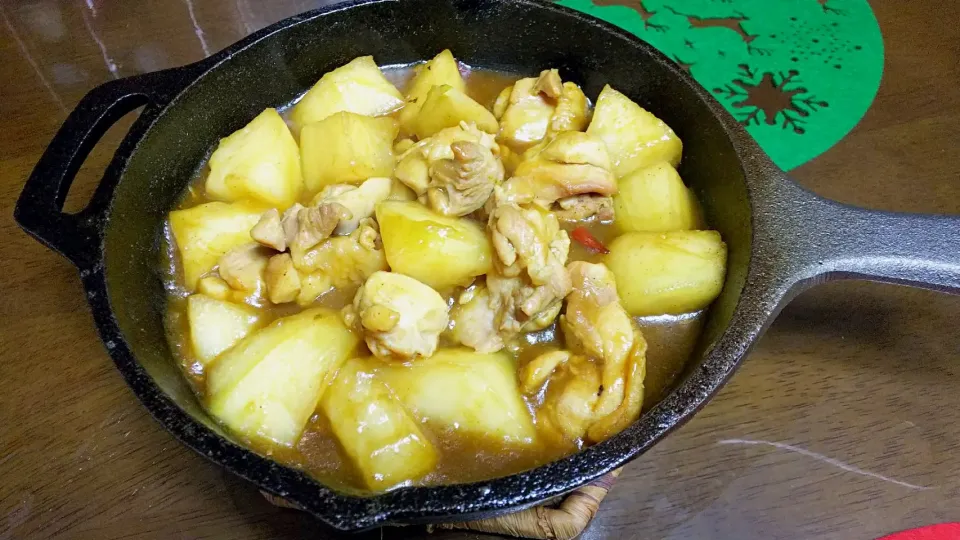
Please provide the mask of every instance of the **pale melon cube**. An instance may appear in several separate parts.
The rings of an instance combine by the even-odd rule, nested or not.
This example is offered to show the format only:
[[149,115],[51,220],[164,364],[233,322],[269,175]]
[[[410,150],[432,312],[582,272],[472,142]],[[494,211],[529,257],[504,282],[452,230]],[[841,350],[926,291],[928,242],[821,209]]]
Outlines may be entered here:
[[725,280],[727,248],[717,231],[674,231],[661,233],[653,232],[631,232],[618,237],[608,247],[610,253],[605,256],[604,262],[616,277],[617,287],[624,308],[633,316],[689,313],[705,308],[720,294]]
[[402,107],[404,103],[402,95],[385,77],[370,55],[356,58],[350,62],[325,74],[303,97],[294,107],[291,113],[291,119],[300,129],[311,123],[320,121],[338,112],[347,112],[370,116],[386,115]]
[[324,394],[320,409],[329,421],[333,432],[350,461],[354,464],[366,486],[370,489],[380,491],[416,480],[433,470],[437,462],[438,454],[415,420],[381,382],[363,359],[354,359],[346,362],[340,369],[334,381]]
[[406,96],[408,100],[419,100],[424,99],[433,87],[446,85],[462,92],[466,92],[466,85],[459,70],[458,63],[448,48],[429,61],[415,68],[416,74],[411,82]]
[[414,132],[420,140],[430,137],[443,129],[458,126],[461,122],[474,123],[480,130],[488,133],[495,134],[499,131],[499,124],[493,114],[462,91],[448,85],[434,86],[423,101],[414,123],[415,127]]
[[402,130],[406,133],[413,133],[416,128],[415,121],[422,105],[431,89],[435,86],[447,85],[461,92],[466,92],[466,86],[461,74],[456,60],[449,49],[442,52],[428,62],[415,68],[416,74],[410,84],[406,97],[408,102],[399,115],[399,119]]
[[202,204],[188,209],[172,211],[169,216],[170,228],[179,253],[184,273],[184,284],[189,291],[193,291],[199,279],[206,273],[212,270],[222,256],[234,248],[253,241],[250,235],[251,228],[256,225],[265,208],[257,204],[241,201],[233,203],[214,202]]
[[505,353],[483,354],[467,349],[440,349],[433,356],[415,361],[407,365],[386,365],[379,369],[385,383],[407,408],[422,421],[442,429],[449,429],[473,437],[510,444],[527,444],[533,441],[535,433],[531,417],[520,395],[514,361]]
[[259,326],[260,319],[256,311],[250,306],[219,300],[203,294],[194,294],[187,298],[187,318],[190,331],[190,339],[196,359],[204,367]]
[[615,213],[615,223],[621,231],[667,231],[696,229],[700,223],[698,205],[695,197],[685,184],[677,172],[669,163],[662,162],[651,166],[639,169],[620,179],[618,183],[619,191],[613,198]]
[[418,202],[384,201],[377,206],[376,211],[386,259],[392,271],[412,277],[438,290],[442,290],[457,285],[466,286],[477,276],[485,274],[492,269],[492,248],[487,234],[479,224],[469,219],[443,216],[434,212]]
[[321,121],[307,125],[302,129],[300,143],[303,175],[306,187],[313,194],[327,185],[340,183],[358,184],[371,177],[391,177],[396,160],[393,151],[393,142],[398,132],[397,121],[387,117],[375,118],[341,111]]
[[624,95],[607,85],[603,89],[599,95],[587,133],[602,139],[607,147],[614,165],[614,172],[618,178],[623,177],[637,169],[665,161],[676,168],[681,158],[683,144],[670,127],[654,115],[641,107]]
[[208,408],[211,414],[232,431],[248,439],[267,441],[290,447],[295,445],[336,369],[354,353],[359,343],[359,337],[345,327],[337,312],[317,308],[274,321],[270,326],[249,335],[219,357],[211,366],[207,374]]
[[243,128],[222,139],[209,160],[210,172],[205,183],[205,189],[210,198],[230,202],[245,199],[254,199],[282,210],[295,203],[303,187],[299,150],[296,142],[284,121],[275,109],[267,108]]

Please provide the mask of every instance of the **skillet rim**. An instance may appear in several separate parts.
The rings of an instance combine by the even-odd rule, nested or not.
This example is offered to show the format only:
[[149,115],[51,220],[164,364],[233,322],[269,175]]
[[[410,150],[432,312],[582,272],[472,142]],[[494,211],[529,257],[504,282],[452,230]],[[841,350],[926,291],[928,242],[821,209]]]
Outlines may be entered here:
[[[551,497],[567,493],[639,456],[670,432],[684,424],[723,386],[790,293],[791,283],[773,283],[768,264],[757,265],[758,243],[757,196],[773,187],[770,179],[785,178],[747,133],[714,98],[687,73],[646,42],[620,28],[580,12],[542,0],[494,0],[552,12],[601,29],[646,54],[694,92],[722,126],[740,162],[751,212],[751,237],[746,278],[727,327],[703,355],[701,363],[661,401],[628,428],[608,440],[551,463],[508,476],[474,483],[425,487],[405,487],[368,497],[338,493],[303,472],[273,461],[226,439],[190,416],[163,391],[133,355],[122,334],[109,302],[105,272],[105,236],[101,227],[97,257],[92,269],[80,269],[82,278],[102,341],[129,386],[154,418],[178,440],[201,455],[268,492],[291,501],[337,530],[358,531],[386,524],[414,524],[478,518],[531,506]],[[143,130],[131,130],[131,151],[121,158],[125,166],[153,125],[171,107],[177,106],[179,96],[201,81],[205,74],[249,47],[283,30],[333,13],[370,4],[395,3],[399,0],[352,0],[292,16],[253,33],[207,59],[177,69],[193,77]],[[109,223],[112,197],[103,223]]]

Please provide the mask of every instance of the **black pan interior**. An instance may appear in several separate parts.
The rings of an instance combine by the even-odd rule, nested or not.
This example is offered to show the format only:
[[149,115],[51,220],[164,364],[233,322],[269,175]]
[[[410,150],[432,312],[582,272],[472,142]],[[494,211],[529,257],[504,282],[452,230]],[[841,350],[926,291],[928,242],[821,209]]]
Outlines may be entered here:
[[358,56],[372,54],[379,64],[407,63],[429,58],[444,48],[451,48],[456,57],[470,65],[534,74],[546,67],[559,67],[562,77],[580,83],[592,99],[606,83],[613,85],[672,126],[685,144],[681,173],[702,200],[710,226],[720,231],[730,248],[728,284],[712,309],[696,358],[725,330],[742,287],[750,252],[750,211],[742,167],[726,130],[702,98],[703,93],[666,58],[603,25],[550,6],[516,1],[406,0],[368,4],[276,25],[247,40],[240,50],[208,60],[212,67],[162,114],[131,156],[114,197],[104,246],[109,297],[115,317],[134,355],[162,389],[193,417],[213,427],[180,377],[165,340],[162,322],[164,296],[158,267],[161,223],[200,163],[219,139],[244,125],[265,107],[285,104],[314,83],[325,72]]

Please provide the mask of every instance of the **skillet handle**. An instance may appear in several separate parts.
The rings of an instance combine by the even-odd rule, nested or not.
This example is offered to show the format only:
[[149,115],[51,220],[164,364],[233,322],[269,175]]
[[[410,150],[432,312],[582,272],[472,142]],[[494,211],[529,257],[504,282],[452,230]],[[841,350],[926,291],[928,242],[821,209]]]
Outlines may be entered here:
[[781,232],[783,241],[792,245],[788,251],[796,282],[812,283],[834,279],[861,279],[906,285],[960,295],[960,215],[913,214],[870,210],[840,203],[817,196],[790,180],[781,192],[777,205],[786,205],[775,210],[777,214],[788,217]]
[[[195,79],[195,70],[188,66],[111,81],[95,88],[85,95],[64,122],[43,154],[27,180],[16,205],[14,218],[25,231],[45,245],[64,256],[81,269],[89,268],[97,259],[104,221],[111,196],[129,155],[138,140],[167,104]],[[109,128],[123,116],[141,106],[146,107],[118,149],[86,208],[73,215],[62,211],[69,189],[83,161]]]

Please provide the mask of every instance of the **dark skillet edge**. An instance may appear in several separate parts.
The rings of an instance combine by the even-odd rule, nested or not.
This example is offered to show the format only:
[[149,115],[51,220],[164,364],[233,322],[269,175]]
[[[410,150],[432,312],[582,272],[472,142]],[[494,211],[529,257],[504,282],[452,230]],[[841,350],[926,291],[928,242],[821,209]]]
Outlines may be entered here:
[[[226,440],[184,412],[156,384],[132,354],[121,333],[108,299],[105,273],[103,233],[109,213],[97,225],[100,236],[98,259],[91,267],[81,269],[81,276],[102,341],[130,387],[155,419],[185,445],[264,490],[299,505],[336,530],[359,531],[386,524],[413,524],[481,518],[531,505],[572,490],[637,457],[671,431],[689,420],[721,387],[791,293],[790,275],[783,279],[772,265],[754,268],[759,249],[754,244],[747,277],[727,331],[710,347],[703,362],[674,391],[625,431],[604,442],[555,462],[504,478],[452,486],[403,488],[371,497],[343,495],[326,488],[301,471],[275,463]],[[721,122],[743,164],[751,200],[755,186],[782,175],[744,131],[702,87],[667,58],[628,32],[573,10],[537,0],[515,0],[519,3],[556,11],[604,29],[629,42],[639,44],[687,85],[691,85]],[[396,0],[360,0],[303,13],[267,27],[200,62],[179,69],[195,77],[183,90],[201,80],[207,71],[242,50],[282,29],[334,12],[360,5]],[[118,180],[128,157],[135,151],[144,134],[177,98],[172,101],[127,137],[111,164]]]

